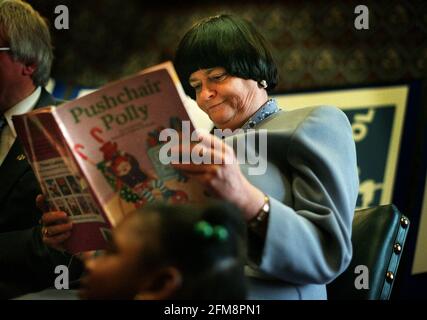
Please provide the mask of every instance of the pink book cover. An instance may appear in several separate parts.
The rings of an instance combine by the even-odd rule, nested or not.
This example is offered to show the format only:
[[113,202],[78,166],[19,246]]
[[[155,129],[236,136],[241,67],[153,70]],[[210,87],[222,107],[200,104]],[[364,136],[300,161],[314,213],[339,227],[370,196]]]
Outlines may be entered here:
[[171,204],[191,203],[202,204],[207,200],[205,192],[196,181],[173,169],[171,165],[166,165],[161,162],[159,156],[160,149],[167,143],[159,140],[160,132],[166,128],[172,128],[180,135],[187,136],[194,129],[183,103],[184,94],[172,64],[168,62],[145,70],[137,75],[112,83],[88,95],[66,103],[56,108],[51,109],[54,117],[78,170],[84,181],[88,185],[101,213],[94,212],[88,215],[83,220],[75,219],[71,238],[68,246],[71,252],[100,249],[99,243],[109,236],[107,225],[114,227],[130,212],[153,201],[159,201]]

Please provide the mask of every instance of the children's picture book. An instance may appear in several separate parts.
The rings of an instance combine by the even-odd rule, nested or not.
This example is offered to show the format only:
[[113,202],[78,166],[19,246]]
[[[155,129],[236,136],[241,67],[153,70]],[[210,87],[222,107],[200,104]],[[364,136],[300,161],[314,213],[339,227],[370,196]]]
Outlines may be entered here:
[[73,223],[72,235],[66,244],[67,251],[74,253],[105,248],[111,235],[111,228],[116,226],[128,213],[153,201],[160,201],[171,204],[191,203],[202,204],[208,199],[206,193],[197,181],[184,175],[159,158],[160,149],[167,143],[160,138],[160,134],[164,128],[174,129],[181,136],[193,131],[194,127],[184,105],[186,97],[171,62],[166,62],[144,70],[136,75],[109,84],[90,94],[56,107],[52,106],[37,109],[31,112],[13,117],[15,129],[47,200],[50,210],[67,212]]

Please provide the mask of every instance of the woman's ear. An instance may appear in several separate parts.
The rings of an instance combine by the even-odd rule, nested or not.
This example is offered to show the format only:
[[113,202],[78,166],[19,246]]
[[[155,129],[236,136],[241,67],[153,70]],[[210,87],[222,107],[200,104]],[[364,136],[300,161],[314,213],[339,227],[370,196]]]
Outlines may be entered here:
[[176,267],[168,266],[156,271],[149,275],[146,279],[142,280],[138,293],[135,297],[135,299],[140,300],[165,300],[170,299],[175,292],[181,287],[182,283],[182,274]]

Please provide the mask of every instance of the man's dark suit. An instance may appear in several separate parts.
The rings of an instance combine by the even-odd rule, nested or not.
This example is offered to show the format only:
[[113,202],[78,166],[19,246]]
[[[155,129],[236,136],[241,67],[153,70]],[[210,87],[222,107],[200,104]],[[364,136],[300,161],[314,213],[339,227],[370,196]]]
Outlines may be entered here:
[[[0,298],[7,298],[48,287],[53,286],[56,275],[53,271],[58,264],[68,264],[69,256],[55,250],[48,249],[43,243],[41,237],[40,227],[38,222],[42,214],[36,207],[35,200],[36,196],[41,193],[40,187],[26,158],[22,156],[24,152],[17,138],[0,168]],[[34,108],[59,104],[46,90],[42,89],[41,95]]]

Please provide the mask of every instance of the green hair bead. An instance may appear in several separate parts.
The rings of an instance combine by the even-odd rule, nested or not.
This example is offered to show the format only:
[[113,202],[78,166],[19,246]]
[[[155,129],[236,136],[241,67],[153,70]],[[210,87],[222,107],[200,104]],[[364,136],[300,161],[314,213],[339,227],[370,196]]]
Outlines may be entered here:
[[227,240],[228,238],[228,233],[227,229],[222,226],[218,225],[216,226],[215,226],[213,231],[214,235],[218,240],[222,241],[222,242]]
[[222,242],[228,239],[229,234],[226,228],[220,225],[213,226],[208,222],[204,220],[203,220],[196,223],[195,228],[195,232],[203,237],[203,238],[208,239],[213,237],[218,240]]
[[208,238],[212,237],[213,233],[213,229],[211,225],[211,224],[204,220],[200,221],[201,222],[196,223],[195,228],[196,233],[200,234],[203,237],[208,239]]

